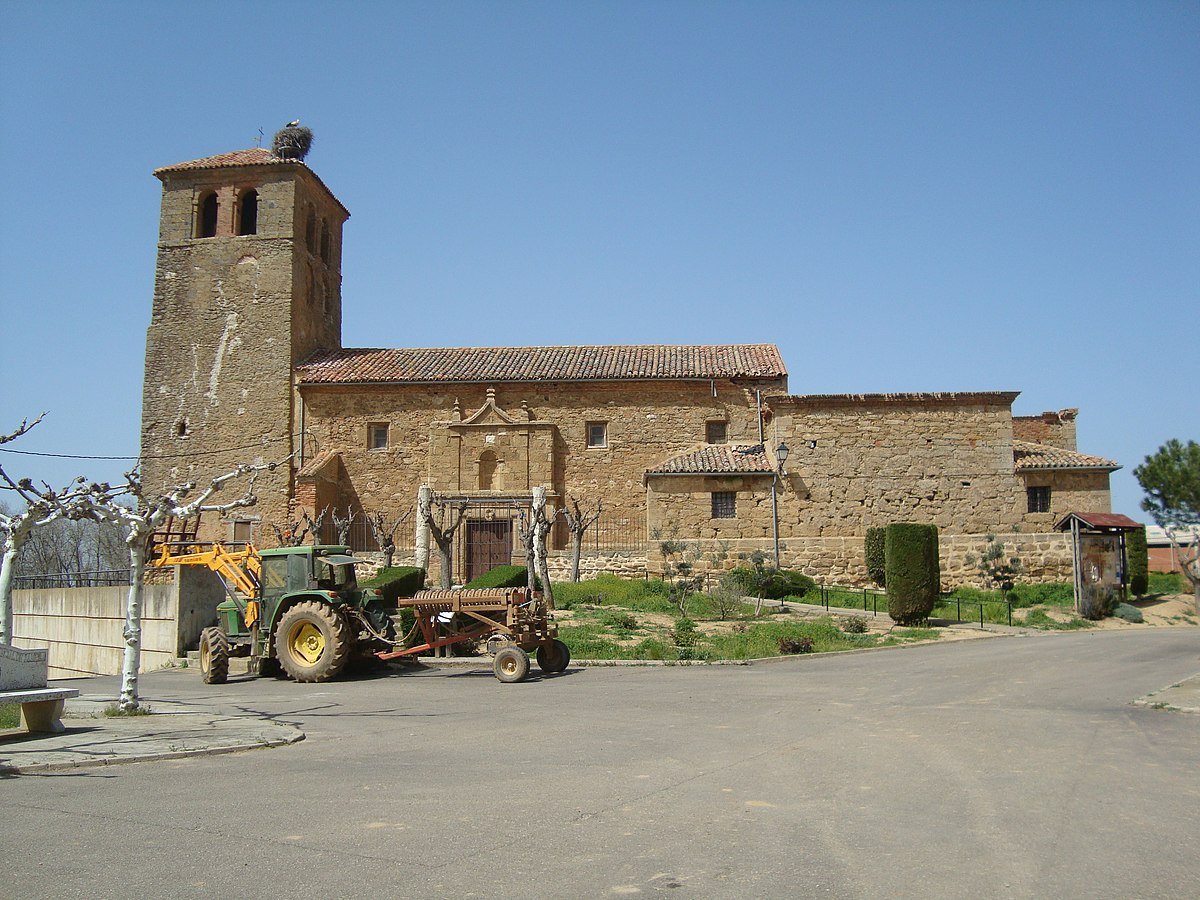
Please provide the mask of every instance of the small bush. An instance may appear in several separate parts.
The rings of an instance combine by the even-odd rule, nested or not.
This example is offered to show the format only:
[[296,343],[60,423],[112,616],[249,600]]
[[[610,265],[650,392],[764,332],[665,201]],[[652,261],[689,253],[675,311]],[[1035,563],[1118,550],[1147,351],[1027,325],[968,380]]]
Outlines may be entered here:
[[1144,623],[1144,618],[1142,612],[1137,608],[1125,603],[1120,603],[1114,609],[1112,615],[1115,617],[1131,623]]
[[723,577],[729,580],[733,585],[740,586],[746,595],[776,600],[788,597],[801,598],[816,588],[815,581],[802,573],[790,570],[758,569],[742,567],[733,569]]
[[674,658],[669,649],[662,641],[652,638],[646,638],[633,648],[633,659],[664,660]]
[[845,634],[863,634],[867,632],[868,628],[867,620],[859,616],[842,616],[835,619],[838,626]]
[[865,537],[865,558],[868,575],[876,586],[884,587],[886,583],[885,540],[886,529],[881,526],[868,528]]
[[401,566],[381,569],[374,578],[360,583],[361,588],[382,590],[384,598],[389,604],[395,604],[397,599],[412,597],[425,586],[425,569],[408,566]]
[[1126,533],[1126,552],[1130,591],[1137,596],[1144,596],[1147,592],[1149,582],[1148,555],[1145,526]]
[[695,646],[698,641],[699,637],[695,622],[687,618],[682,618],[677,621],[671,633],[673,643],[678,647],[682,648]]
[[[510,565],[501,565],[494,568],[465,584],[463,588],[472,589],[519,588],[527,587],[528,582],[528,574],[525,566]],[[541,590],[540,581],[535,580],[535,589]]]
[[813,652],[813,641],[810,637],[804,636],[790,638],[783,638],[779,640],[779,653],[786,655],[808,653]]
[[636,618],[631,614],[620,611],[612,611],[605,615],[601,620],[608,626],[621,631],[629,631],[636,630],[639,624]]
[[938,557],[938,532],[936,526],[906,523],[896,523],[887,526],[885,534],[886,577],[889,616],[899,624],[906,625],[927,620],[939,599],[940,569]]

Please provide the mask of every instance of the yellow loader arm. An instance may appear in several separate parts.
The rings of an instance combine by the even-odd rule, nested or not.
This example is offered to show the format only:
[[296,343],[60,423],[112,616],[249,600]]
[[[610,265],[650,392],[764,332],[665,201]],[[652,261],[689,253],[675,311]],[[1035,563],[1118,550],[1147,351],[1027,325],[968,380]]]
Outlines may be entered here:
[[202,565],[217,573],[233,584],[237,590],[252,600],[257,599],[261,573],[261,558],[253,546],[247,544],[236,550],[231,550],[219,543],[187,546],[183,553],[173,552],[168,543],[158,544],[156,555],[151,556],[150,565],[157,567],[177,565]]

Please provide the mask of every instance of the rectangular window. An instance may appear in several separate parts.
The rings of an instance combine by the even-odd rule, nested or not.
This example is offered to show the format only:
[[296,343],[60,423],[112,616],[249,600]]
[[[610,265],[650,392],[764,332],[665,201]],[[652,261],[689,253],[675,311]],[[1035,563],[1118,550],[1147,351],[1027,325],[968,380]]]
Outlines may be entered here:
[[586,427],[587,431],[587,448],[604,448],[608,446],[607,441],[607,422],[588,422]]
[[1030,513],[1040,513],[1049,512],[1051,508],[1051,491],[1050,487],[1031,487],[1027,489],[1027,511]]
[[736,518],[736,492],[728,491],[722,492],[713,492],[711,496],[712,508],[712,518]]
[[718,444],[725,443],[727,439],[727,421],[713,421],[706,422],[706,435],[705,439],[707,444]]
[[388,425],[385,423],[373,423],[368,426],[368,450],[380,450],[387,449],[388,445]]
[[253,522],[248,520],[241,520],[232,522],[232,538],[234,543],[245,544],[252,543],[253,537]]

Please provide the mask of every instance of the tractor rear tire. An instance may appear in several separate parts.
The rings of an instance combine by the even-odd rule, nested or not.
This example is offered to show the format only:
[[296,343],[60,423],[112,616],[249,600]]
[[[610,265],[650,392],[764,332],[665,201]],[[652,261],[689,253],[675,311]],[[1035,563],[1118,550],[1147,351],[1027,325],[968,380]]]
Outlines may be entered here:
[[522,681],[527,677],[530,667],[530,662],[528,654],[518,646],[507,646],[498,651],[494,659],[494,672],[497,679],[503,683],[514,683]]
[[199,658],[202,681],[207,684],[222,684],[227,681],[229,668],[230,645],[227,637],[218,627],[209,627],[202,630],[199,642]]
[[554,640],[549,643],[540,645],[535,653],[539,667],[545,674],[556,674],[562,672],[568,667],[571,657],[569,649],[561,640]]
[[277,657],[284,670],[294,681],[309,683],[329,681],[341,672],[352,654],[353,642],[346,618],[332,606],[316,601],[301,601],[287,610],[279,621],[275,637]]

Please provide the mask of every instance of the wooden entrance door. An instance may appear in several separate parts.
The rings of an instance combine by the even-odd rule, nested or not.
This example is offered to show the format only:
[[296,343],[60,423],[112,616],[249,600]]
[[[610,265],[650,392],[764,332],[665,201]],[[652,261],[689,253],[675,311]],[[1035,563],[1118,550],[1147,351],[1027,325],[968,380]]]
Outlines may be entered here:
[[466,580],[470,581],[497,566],[512,564],[512,523],[510,519],[485,521],[470,521],[466,523]]

